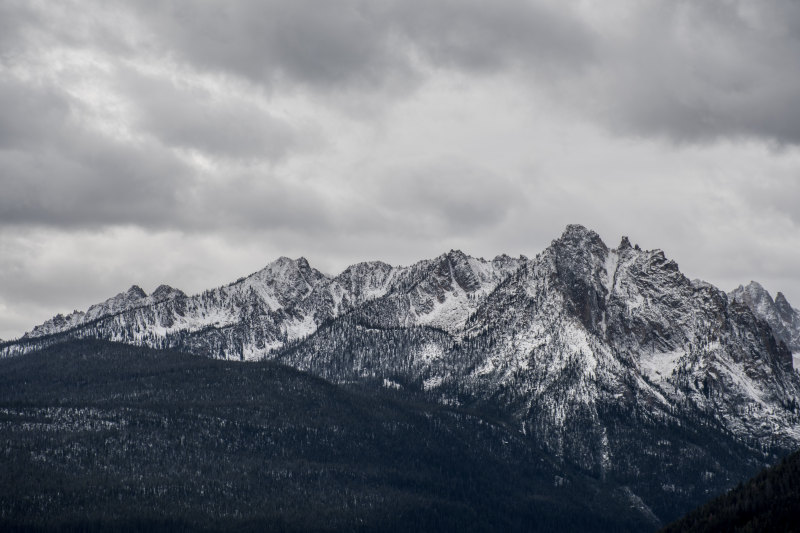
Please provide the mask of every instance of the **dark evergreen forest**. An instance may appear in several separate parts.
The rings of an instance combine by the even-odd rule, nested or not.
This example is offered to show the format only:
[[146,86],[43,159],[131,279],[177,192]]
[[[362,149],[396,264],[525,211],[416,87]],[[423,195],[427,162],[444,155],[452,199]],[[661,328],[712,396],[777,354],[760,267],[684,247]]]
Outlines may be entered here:
[[275,363],[238,363],[92,340],[65,342],[30,355],[0,360],[0,531],[649,531],[656,527],[635,507],[624,490],[557,463],[496,414],[432,404],[409,393],[376,387],[339,386]]
[[800,450],[785,458],[776,466],[766,469],[744,484],[740,483],[737,487],[726,494],[717,498],[663,529],[663,533],[689,532],[693,533],[730,532],[750,533],[761,532],[800,532]]

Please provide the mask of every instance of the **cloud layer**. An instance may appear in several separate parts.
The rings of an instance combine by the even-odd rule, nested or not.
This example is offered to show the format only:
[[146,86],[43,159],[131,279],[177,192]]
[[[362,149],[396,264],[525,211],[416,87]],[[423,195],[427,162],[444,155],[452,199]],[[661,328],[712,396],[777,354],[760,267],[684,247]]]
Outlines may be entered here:
[[130,285],[170,282],[190,292],[239,277],[281,254],[305,255],[330,272],[360,259],[377,258],[403,263],[458,247],[478,255],[537,253],[571,221],[596,228],[610,244],[626,233],[646,247],[663,247],[691,274],[730,288],[753,277],[800,303],[800,282],[794,274],[800,255],[800,154],[800,6],[792,0],[616,1],[606,2],[403,0],[134,2],[87,0],[57,2],[8,0],[0,6],[0,337],[15,336],[58,311],[87,306]]

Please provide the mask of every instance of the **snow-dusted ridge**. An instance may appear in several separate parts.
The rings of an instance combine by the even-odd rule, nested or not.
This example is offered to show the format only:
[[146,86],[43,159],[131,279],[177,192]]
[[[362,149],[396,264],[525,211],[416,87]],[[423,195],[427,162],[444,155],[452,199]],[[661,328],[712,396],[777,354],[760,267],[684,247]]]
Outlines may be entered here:
[[222,329],[240,326],[245,323],[257,328],[250,343],[240,347],[237,358],[258,359],[289,342],[311,335],[322,322],[348,312],[360,305],[390,295],[403,295],[407,302],[403,325],[430,325],[454,331],[460,328],[479,302],[505,277],[519,266],[521,259],[499,256],[491,261],[471,257],[459,251],[452,251],[435,259],[422,261],[408,267],[394,267],[382,262],[365,262],[352,265],[336,276],[329,276],[311,267],[305,258],[292,259],[282,256],[260,270],[227,285],[191,296],[165,285],[160,286],[149,297],[140,287],[135,286],[84,311],[76,311],[66,316],[58,315],[25,334],[20,341],[28,341],[69,332],[76,332],[102,322],[103,336],[112,340],[154,346],[170,345],[170,336],[183,336],[211,328]]

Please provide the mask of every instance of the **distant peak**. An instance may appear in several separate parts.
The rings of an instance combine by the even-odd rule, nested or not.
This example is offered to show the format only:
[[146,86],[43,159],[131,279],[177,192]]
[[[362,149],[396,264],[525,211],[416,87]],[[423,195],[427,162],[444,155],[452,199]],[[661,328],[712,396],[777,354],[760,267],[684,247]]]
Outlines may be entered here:
[[783,293],[782,292],[778,292],[775,298],[774,302],[780,315],[784,321],[792,322],[795,312]]
[[306,258],[301,256],[296,259],[291,258],[286,256],[280,256],[280,257],[268,264],[265,268],[266,269],[285,268],[291,266],[295,266],[301,268],[310,268],[310,265]]
[[595,246],[599,246],[604,249],[607,249],[599,235],[595,232],[579,224],[571,224],[567,226],[562,234],[554,243],[577,245],[584,248],[586,245]]
[[599,235],[594,231],[585,227],[585,226],[578,224],[568,224],[561,236],[561,239],[600,239]]
[[620,243],[618,247],[619,250],[628,249],[632,248],[632,246],[628,236],[623,236]]
[[458,263],[468,259],[468,256],[460,250],[452,249],[450,251],[441,254],[427,261],[431,263],[431,264],[440,265],[448,263]]
[[462,261],[468,259],[468,255],[462,251],[458,249],[452,249],[445,255],[451,260],[458,261]]
[[587,235],[596,233],[580,224],[568,224],[563,232],[562,237],[574,235]]
[[733,291],[732,290],[731,296],[750,305],[754,305],[759,301],[773,303],[773,299],[767,290],[759,283],[755,281],[750,281],[750,283],[745,286],[741,285]]
[[147,295],[144,290],[137,285],[133,285],[125,292],[129,297],[138,298],[145,298]]
[[286,256],[281,256],[269,263],[262,269],[253,275],[274,275],[278,273],[293,269],[298,267],[297,261]]
[[162,284],[155,289],[151,296],[156,299],[159,300],[165,299],[173,297],[185,296],[185,293],[182,291],[165,284]]

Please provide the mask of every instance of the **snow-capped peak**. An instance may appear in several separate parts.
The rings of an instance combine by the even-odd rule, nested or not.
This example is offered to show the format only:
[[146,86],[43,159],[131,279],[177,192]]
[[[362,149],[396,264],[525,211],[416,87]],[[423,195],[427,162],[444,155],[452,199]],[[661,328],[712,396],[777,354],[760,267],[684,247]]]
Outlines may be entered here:
[[553,246],[559,243],[578,245],[589,243],[596,246],[601,245],[604,249],[606,247],[599,235],[595,231],[591,230],[580,224],[570,224],[565,229],[561,236],[553,242]]
[[133,285],[126,291],[118,294],[101,303],[90,306],[86,313],[84,320],[89,321],[97,319],[107,315],[115,314],[135,306],[141,303],[147,298],[147,294],[137,285]]

